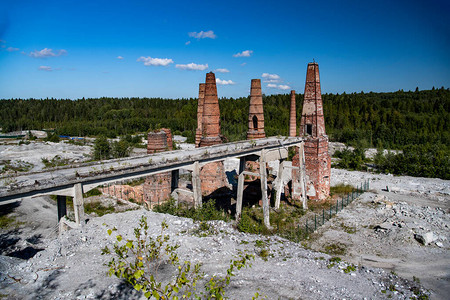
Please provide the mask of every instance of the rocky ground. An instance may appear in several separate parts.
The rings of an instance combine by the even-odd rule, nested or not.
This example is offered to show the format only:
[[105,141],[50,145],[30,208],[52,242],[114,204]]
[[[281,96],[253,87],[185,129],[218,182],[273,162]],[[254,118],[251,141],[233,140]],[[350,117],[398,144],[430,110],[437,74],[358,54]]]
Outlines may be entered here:
[[[16,229],[2,230],[2,255],[0,261],[0,294],[9,299],[141,299],[142,295],[134,291],[118,279],[106,276],[108,257],[101,255],[101,247],[113,244],[113,238],[106,233],[108,227],[117,227],[126,237],[130,237],[141,215],[147,216],[152,234],[158,234],[162,220],[169,222],[168,232],[172,242],[182,245],[178,250],[181,259],[201,263],[206,279],[213,275],[224,274],[229,265],[229,260],[241,250],[256,255],[251,268],[241,269],[232,280],[226,292],[230,299],[249,299],[257,292],[271,299],[408,299],[420,291],[422,287],[430,289],[430,299],[446,299],[445,294],[449,289],[449,255],[448,228],[449,182],[444,180],[406,177],[397,177],[333,169],[333,185],[339,183],[358,183],[371,176],[373,191],[364,194],[316,232],[308,241],[298,244],[276,237],[268,237],[237,232],[232,225],[221,221],[210,222],[211,231],[205,232],[199,231],[199,225],[191,220],[147,211],[141,209],[91,218],[83,228],[66,231],[58,235],[56,231],[56,207],[51,200],[40,198],[25,201],[9,209],[20,223],[15,225]],[[343,245],[344,252],[338,255],[325,246],[338,243]],[[428,232],[433,232],[430,240],[423,245],[414,237],[426,237]],[[336,256],[343,257],[341,262],[329,261]],[[170,268],[166,268],[162,275],[169,276]],[[26,247],[38,250],[25,252]],[[381,191],[387,187],[391,192]]]

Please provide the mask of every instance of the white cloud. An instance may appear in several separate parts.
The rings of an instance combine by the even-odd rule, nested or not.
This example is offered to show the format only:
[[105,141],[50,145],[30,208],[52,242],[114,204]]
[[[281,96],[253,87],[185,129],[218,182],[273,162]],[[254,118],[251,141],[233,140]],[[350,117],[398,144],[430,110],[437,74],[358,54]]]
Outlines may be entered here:
[[230,71],[228,69],[224,68],[219,68],[215,70],[215,72],[222,73],[229,73]]
[[40,66],[38,69],[38,70],[43,71],[53,71],[53,70],[51,67],[47,66]]
[[197,39],[201,39],[208,38],[215,39],[216,37],[216,36],[212,30],[208,30],[210,31],[191,32],[188,33],[189,37],[193,37]]
[[279,85],[271,83],[267,84],[268,89],[269,88],[273,88],[283,90],[287,90],[291,89],[291,87],[287,85]]
[[248,63],[245,62],[240,65],[243,66],[244,66]]
[[250,57],[253,52],[252,50],[247,50],[243,51],[239,53],[233,55],[233,57]]
[[51,49],[45,48],[39,51],[36,50],[32,52],[30,52],[29,56],[37,58],[39,58],[54,57],[63,55],[67,54],[67,51],[63,49],[53,52],[53,50]]
[[184,70],[204,70],[208,68],[208,64],[200,64],[190,63],[188,64],[176,64],[176,68],[178,68]]
[[121,56],[119,56],[118,55],[117,59],[121,60],[125,58]]
[[184,44],[187,45],[188,45],[192,42],[190,41],[188,41]]
[[291,87],[287,85],[278,85],[278,89],[284,90],[288,90],[292,88]]
[[221,80],[220,78],[216,78],[216,84],[223,85],[233,85],[236,83],[231,80]]
[[20,48],[8,47],[6,50],[6,51],[11,52],[18,51],[19,49]]
[[144,57],[142,56],[136,60],[139,62],[143,62],[145,66],[167,66],[172,63],[173,63],[173,61],[172,59],[164,58],[160,58]]
[[280,78],[281,79],[279,75],[275,74],[263,73],[261,77],[265,79],[264,82],[275,83],[280,82]]

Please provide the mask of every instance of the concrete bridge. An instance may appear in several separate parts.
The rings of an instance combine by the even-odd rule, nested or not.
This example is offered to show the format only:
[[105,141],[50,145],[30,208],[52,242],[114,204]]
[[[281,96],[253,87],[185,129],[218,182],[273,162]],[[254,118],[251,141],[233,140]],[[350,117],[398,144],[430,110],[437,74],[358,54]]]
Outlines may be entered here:
[[[73,197],[76,223],[82,225],[84,221],[84,215],[83,194],[101,185],[105,185],[124,180],[130,180],[164,172],[172,172],[173,182],[177,183],[180,168],[192,171],[192,190],[195,207],[201,207],[202,197],[199,172],[201,166],[211,162],[222,161],[228,158],[239,158],[240,162],[237,194],[236,217],[241,215],[244,181],[244,175],[259,176],[261,179],[261,187],[265,226],[270,227],[269,216],[269,202],[267,194],[267,180],[266,167],[268,161],[283,160],[287,157],[287,147],[299,146],[300,160],[300,167],[296,167],[300,173],[300,182],[292,189],[301,190],[303,205],[306,209],[304,154],[302,137],[270,137],[261,139],[222,144],[188,150],[177,150],[128,158],[100,161],[56,168],[41,172],[32,172],[9,177],[2,180],[7,184],[0,186],[0,205],[18,201],[25,198],[47,195],[57,195],[58,211],[58,219],[66,214],[65,200],[67,195]],[[256,159],[260,162],[260,172],[256,173],[245,171],[245,161]],[[282,180],[278,180],[278,186],[276,186],[276,197],[275,206],[279,208],[282,186]],[[278,177],[284,172],[287,166],[281,162]]]

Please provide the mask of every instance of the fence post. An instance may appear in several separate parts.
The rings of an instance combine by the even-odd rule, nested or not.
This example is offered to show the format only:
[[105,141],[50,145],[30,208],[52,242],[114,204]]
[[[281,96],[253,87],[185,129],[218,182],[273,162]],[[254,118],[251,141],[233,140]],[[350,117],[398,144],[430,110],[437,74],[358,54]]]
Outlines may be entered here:
[[317,215],[315,213],[315,217],[314,215],[315,218],[314,219],[315,223],[314,221],[314,230],[318,229],[317,228],[317,219],[316,221],[317,217],[316,219]]
[[325,218],[324,207],[323,210],[323,219],[322,217],[323,221],[322,219],[322,225],[324,225]]
[[305,229],[305,237],[309,236],[308,235],[308,229],[309,231],[308,226],[308,220],[306,220]]

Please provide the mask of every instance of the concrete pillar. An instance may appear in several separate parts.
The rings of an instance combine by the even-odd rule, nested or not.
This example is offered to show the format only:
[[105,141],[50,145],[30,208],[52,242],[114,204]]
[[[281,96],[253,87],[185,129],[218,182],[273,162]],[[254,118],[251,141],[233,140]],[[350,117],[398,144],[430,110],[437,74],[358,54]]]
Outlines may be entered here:
[[298,146],[299,160],[299,166],[300,182],[301,194],[303,209],[307,209],[308,208],[307,204],[306,191],[306,173],[305,158],[304,147],[304,143],[301,143],[299,147]]
[[277,179],[276,191],[275,208],[279,210],[281,197],[283,186],[283,178],[284,166],[285,162],[283,161],[284,162],[280,162],[279,167]]
[[264,223],[266,227],[270,229],[271,228],[270,223],[269,205],[269,201],[267,193],[267,175],[266,171],[265,150],[261,150],[260,163],[260,179],[261,185],[262,199],[263,207]]
[[73,203],[75,216],[75,220],[76,224],[81,225],[83,224],[85,220],[84,209],[83,190],[82,185],[83,184],[79,183],[74,185],[74,192]]
[[171,173],[171,192],[172,192],[179,187],[179,170],[177,169],[178,170],[173,170]]
[[235,216],[236,220],[239,220],[241,216],[243,195],[244,183],[245,180],[244,175],[245,166],[246,162],[245,157],[241,157],[240,160],[238,178],[237,198],[236,201],[236,214]]
[[196,161],[193,166],[192,179],[193,192],[194,200],[194,207],[199,209],[202,205],[202,193],[201,189],[200,170],[199,163],[200,162]]
[[66,196],[57,195],[57,205],[58,217],[58,221],[59,223],[60,219],[67,215],[66,200]]

